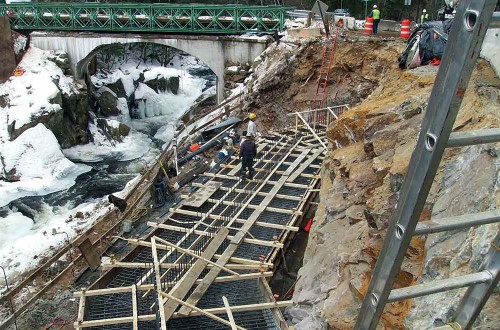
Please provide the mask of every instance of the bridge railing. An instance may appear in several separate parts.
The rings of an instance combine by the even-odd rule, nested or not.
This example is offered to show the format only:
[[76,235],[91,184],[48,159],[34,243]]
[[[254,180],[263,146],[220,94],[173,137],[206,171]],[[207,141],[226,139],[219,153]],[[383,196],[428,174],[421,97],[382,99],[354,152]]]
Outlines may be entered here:
[[147,4],[75,3],[17,3],[15,4],[0,4],[0,16],[9,16],[12,29],[67,30],[96,31],[109,31],[166,32],[219,34],[234,34],[251,32],[270,33],[284,28],[286,11],[294,8],[285,6],[193,5]]

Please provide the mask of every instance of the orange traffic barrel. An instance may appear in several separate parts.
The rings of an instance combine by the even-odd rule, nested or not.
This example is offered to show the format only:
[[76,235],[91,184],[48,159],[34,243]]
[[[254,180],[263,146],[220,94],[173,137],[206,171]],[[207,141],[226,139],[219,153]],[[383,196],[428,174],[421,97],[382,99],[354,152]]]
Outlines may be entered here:
[[365,28],[364,33],[370,35],[373,33],[373,18],[371,17],[367,17],[365,23]]
[[404,19],[401,24],[401,31],[400,35],[401,37],[406,39],[410,37],[410,20],[408,19]]

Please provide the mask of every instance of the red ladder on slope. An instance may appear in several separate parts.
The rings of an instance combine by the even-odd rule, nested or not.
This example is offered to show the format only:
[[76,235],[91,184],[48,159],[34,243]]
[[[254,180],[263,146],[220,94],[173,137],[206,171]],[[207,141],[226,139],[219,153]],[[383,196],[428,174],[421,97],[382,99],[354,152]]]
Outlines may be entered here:
[[[336,26],[334,35],[327,36],[325,43],[323,54],[322,63],[318,80],[317,88],[314,100],[315,100],[314,105],[319,108],[324,108],[326,101],[326,87],[328,83],[328,80],[332,63],[334,58],[335,48],[339,30]],[[320,92],[321,90],[321,99],[318,98]]]

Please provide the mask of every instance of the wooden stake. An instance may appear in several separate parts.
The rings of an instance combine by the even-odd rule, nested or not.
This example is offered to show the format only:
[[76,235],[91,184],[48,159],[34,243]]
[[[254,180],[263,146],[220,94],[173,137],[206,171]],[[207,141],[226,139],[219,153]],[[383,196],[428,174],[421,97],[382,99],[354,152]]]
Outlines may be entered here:
[[138,330],[138,316],[137,303],[136,290],[136,286],[135,284],[131,286],[132,300],[132,306],[133,326],[133,330]]
[[226,309],[229,321],[231,325],[231,329],[233,330],[237,330],[237,327],[233,317],[229,303],[226,297],[224,296],[222,296],[223,302]]

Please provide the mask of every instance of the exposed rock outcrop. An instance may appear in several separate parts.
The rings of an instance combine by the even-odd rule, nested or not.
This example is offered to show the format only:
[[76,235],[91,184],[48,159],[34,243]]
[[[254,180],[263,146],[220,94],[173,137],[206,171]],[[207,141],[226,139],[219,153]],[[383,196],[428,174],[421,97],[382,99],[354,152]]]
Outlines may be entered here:
[[[349,329],[353,327],[377,257],[381,249],[386,229],[394,211],[414,147],[435,75],[436,69],[427,66],[404,72],[393,69],[391,64],[376,89],[369,98],[345,114],[328,128],[327,134],[332,147],[322,169],[321,203],[317,211],[293,299],[296,304],[293,312],[301,317],[297,326],[302,329],[307,324],[311,329],[322,328],[310,325],[318,319],[327,323],[329,329]],[[419,221],[487,210],[497,207],[498,146],[488,145],[483,147],[453,148],[446,152]],[[396,287],[406,286],[431,279],[439,279],[476,271],[491,239],[499,230],[498,224],[480,228],[413,239],[401,270],[396,279]],[[455,308],[460,293],[452,292],[387,305],[380,325],[393,329],[426,329],[446,323]],[[454,129],[474,129],[499,125],[500,121],[494,114],[500,110],[500,92],[496,88],[498,79],[486,63],[480,61],[465,98]],[[484,309],[483,321],[493,316],[494,307]],[[489,303],[497,308],[500,300],[497,293]]]

